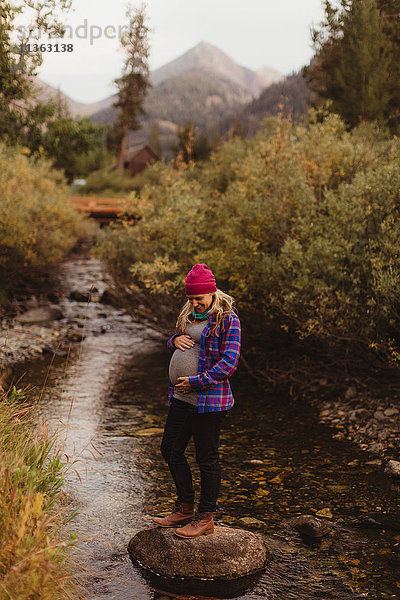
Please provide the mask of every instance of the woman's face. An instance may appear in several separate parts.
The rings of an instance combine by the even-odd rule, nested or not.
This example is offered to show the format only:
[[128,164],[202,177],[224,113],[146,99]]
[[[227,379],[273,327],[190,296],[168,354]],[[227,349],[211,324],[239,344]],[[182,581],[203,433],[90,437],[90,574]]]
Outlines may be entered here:
[[198,312],[203,312],[208,309],[211,305],[213,300],[213,294],[209,294],[189,295],[186,297],[194,309]]

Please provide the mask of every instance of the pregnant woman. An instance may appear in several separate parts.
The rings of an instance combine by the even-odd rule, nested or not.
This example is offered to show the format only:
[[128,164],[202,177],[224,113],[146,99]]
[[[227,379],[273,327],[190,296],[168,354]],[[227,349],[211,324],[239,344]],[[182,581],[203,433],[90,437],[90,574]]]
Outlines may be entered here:
[[[176,332],[168,341],[168,348],[172,355],[169,368],[169,410],[161,446],[161,453],[168,465],[176,487],[177,497],[173,513],[165,517],[155,517],[152,521],[163,527],[178,527],[175,532],[179,537],[192,538],[214,532],[213,516],[220,490],[221,476],[219,461],[219,439],[221,423],[234,402],[228,378],[235,372],[239,360],[241,336],[240,321],[233,309],[233,298],[217,288],[212,270],[205,264],[196,264],[187,275],[185,289],[187,299],[177,319]],[[197,462],[201,475],[201,494],[198,509],[194,513],[194,492],[191,472],[184,453],[189,441],[193,435]]]

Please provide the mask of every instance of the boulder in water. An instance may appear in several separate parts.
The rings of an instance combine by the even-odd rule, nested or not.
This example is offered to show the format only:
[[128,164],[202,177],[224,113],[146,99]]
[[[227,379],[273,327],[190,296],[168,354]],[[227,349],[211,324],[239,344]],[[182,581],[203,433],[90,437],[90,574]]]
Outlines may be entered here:
[[192,539],[186,539],[176,536],[173,528],[163,528],[159,527],[140,531],[129,542],[128,551],[133,562],[167,579],[176,578],[190,579],[227,580],[234,580],[257,572],[264,568],[267,563],[271,558],[261,535],[240,529],[221,526],[216,526],[213,534],[205,535]]
[[299,532],[303,536],[307,538],[313,539],[317,539],[322,537],[331,531],[331,527],[329,523],[325,520],[321,520],[317,518],[312,515],[302,515],[289,520],[288,524]]

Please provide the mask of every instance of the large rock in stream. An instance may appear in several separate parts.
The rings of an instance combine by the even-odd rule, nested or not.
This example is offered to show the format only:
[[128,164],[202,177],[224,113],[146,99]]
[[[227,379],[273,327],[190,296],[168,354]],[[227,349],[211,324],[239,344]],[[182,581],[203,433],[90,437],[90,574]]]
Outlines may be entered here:
[[128,550],[133,562],[167,579],[176,578],[190,579],[227,580],[234,580],[257,572],[264,568],[270,557],[261,535],[240,529],[222,526],[216,526],[212,535],[205,535],[192,539],[184,539],[174,535],[174,529],[157,527],[140,531],[129,541]]

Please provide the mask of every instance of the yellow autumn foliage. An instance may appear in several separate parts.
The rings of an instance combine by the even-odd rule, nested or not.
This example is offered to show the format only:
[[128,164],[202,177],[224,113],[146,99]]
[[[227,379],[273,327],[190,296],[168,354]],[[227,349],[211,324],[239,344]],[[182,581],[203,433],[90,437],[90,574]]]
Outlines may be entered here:
[[13,279],[17,280],[34,271],[42,271],[62,258],[88,230],[85,220],[71,205],[69,198],[69,188],[62,173],[53,169],[49,160],[42,158],[34,159],[27,156],[24,148],[12,148],[0,143],[0,275],[1,285],[12,284]]

